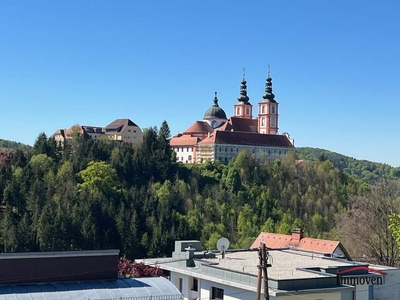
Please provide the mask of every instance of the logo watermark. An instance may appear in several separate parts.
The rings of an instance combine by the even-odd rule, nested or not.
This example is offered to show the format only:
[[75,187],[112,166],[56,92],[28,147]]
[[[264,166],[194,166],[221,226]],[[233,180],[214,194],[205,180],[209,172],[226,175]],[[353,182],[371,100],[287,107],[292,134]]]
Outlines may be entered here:
[[[343,271],[337,273],[337,283],[340,285],[353,285],[351,286],[360,285],[365,285],[363,284],[372,285],[383,285],[383,276],[381,275],[387,274],[379,270],[363,266],[358,267],[350,268]],[[354,275],[355,274],[349,275],[345,275],[349,273],[359,272],[360,271],[364,271],[364,274]]]

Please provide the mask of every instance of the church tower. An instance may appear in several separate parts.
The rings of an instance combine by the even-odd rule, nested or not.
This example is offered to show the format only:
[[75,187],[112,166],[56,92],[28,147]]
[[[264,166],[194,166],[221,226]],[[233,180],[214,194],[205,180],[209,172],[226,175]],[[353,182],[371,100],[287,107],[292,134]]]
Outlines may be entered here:
[[243,74],[243,79],[241,83],[240,92],[240,94],[238,98],[237,97],[238,101],[234,106],[234,112],[233,116],[236,117],[243,118],[252,119],[252,106],[247,95],[247,89],[245,77],[245,74]]
[[272,79],[270,76],[270,72],[268,69],[268,77],[266,78],[265,91],[263,95],[263,99],[259,102],[258,113],[258,132],[265,134],[278,134],[278,103],[274,100],[275,96],[272,92]]

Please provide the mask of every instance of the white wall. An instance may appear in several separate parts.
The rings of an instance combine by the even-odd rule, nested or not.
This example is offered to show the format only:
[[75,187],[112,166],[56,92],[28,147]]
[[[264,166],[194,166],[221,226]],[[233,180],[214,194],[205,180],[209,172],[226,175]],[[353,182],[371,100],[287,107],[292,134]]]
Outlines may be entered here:
[[400,269],[388,269],[386,270],[381,270],[383,271],[387,273],[388,274],[383,275],[383,285],[377,285],[373,286],[373,299],[386,300],[400,299]]
[[200,295],[202,300],[211,299],[211,293],[212,287],[214,287],[219,288],[224,290],[224,300],[234,300],[238,299],[247,300],[254,300],[256,295],[256,293],[255,292],[247,291],[229,286],[224,285],[217,283],[211,282],[206,280],[202,280],[201,285],[201,293]]
[[365,285],[356,285],[355,288],[355,295],[354,299],[357,300],[369,300],[369,285],[367,284],[363,284]]
[[[194,163],[194,145],[192,146],[182,146],[178,147],[176,146],[172,147],[176,154],[176,160],[177,162],[188,163]],[[188,156],[191,156],[191,160],[189,160],[190,157]]]
[[[299,299],[322,300],[340,300],[342,299],[341,294],[341,292],[337,292],[333,293],[316,293],[304,294],[296,295],[278,296],[277,299],[280,300],[292,300],[296,299],[301,300]],[[368,300],[368,298],[364,299]]]
[[220,288],[224,290],[224,300],[237,300],[241,299],[246,300],[255,300],[255,293],[250,291],[244,291],[244,290],[212,282],[202,279],[198,279],[198,292],[192,291],[192,281],[190,276],[184,274],[180,274],[175,272],[171,272],[170,280],[179,290],[179,278],[182,278],[182,292],[185,300],[190,300],[198,298],[202,300],[206,300],[211,299],[211,291],[212,287]]

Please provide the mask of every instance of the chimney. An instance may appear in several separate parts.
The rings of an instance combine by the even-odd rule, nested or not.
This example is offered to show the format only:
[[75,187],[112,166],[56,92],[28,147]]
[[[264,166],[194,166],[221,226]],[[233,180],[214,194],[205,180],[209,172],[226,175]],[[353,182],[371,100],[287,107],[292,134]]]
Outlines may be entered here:
[[292,237],[293,241],[300,241],[303,237],[303,233],[301,229],[302,228],[294,228],[292,231]]
[[186,260],[186,267],[194,267],[196,266],[194,260],[194,253],[196,249],[193,246],[192,248],[192,244],[188,244],[190,245],[186,248],[185,249],[188,253],[188,258]]

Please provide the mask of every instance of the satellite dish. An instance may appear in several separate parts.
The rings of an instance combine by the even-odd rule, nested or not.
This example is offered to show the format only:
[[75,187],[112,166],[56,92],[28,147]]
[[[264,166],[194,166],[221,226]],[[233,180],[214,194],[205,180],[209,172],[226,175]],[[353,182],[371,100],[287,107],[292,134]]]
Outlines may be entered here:
[[219,239],[217,243],[217,248],[222,254],[222,258],[226,257],[225,256],[225,251],[229,249],[230,241],[226,238],[223,237]]

